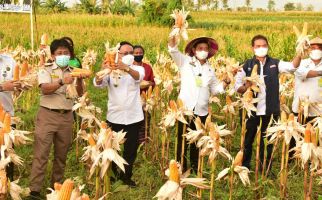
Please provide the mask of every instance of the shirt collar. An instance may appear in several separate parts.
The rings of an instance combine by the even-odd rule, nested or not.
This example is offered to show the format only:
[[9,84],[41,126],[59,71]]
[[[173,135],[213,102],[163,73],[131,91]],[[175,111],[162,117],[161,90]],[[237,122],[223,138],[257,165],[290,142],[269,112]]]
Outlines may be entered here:
[[[53,61],[52,69],[59,69],[60,67],[54,62]],[[68,66],[62,71],[72,71],[72,68],[69,66]]]
[[206,66],[204,65],[209,66],[210,65],[208,60],[207,58],[206,62],[202,65],[198,59],[194,56],[190,58],[192,58],[192,59],[191,63],[198,64],[200,66]]

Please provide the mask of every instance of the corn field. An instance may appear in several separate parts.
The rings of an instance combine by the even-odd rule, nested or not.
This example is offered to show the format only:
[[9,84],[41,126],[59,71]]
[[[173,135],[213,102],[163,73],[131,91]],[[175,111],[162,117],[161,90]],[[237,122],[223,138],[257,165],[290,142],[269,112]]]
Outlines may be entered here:
[[[305,128],[294,121],[294,116],[286,111],[292,104],[294,79],[293,75],[281,75],[281,102],[284,113],[279,121],[271,124],[268,134],[276,134],[276,140],[268,141],[274,144],[273,156],[271,161],[273,176],[269,176],[264,172],[260,175],[254,171],[247,172],[240,164],[242,136],[245,128],[239,116],[239,111],[246,115],[245,107],[249,100],[246,95],[240,96],[232,91],[232,84],[224,94],[210,98],[211,114],[205,125],[196,119],[192,119],[183,107],[182,102],[178,101],[179,83],[178,67],[172,61],[167,51],[167,44],[170,27],[155,26],[142,24],[133,16],[99,15],[83,15],[60,14],[46,15],[36,15],[36,50],[40,43],[42,34],[46,33],[50,40],[67,36],[74,40],[76,55],[88,64],[93,73],[100,71],[106,50],[105,44],[108,40],[112,47],[123,40],[142,45],[145,49],[145,61],[151,63],[155,74],[156,87],[147,91],[143,96],[145,114],[149,113],[151,117],[149,124],[149,142],[139,147],[137,160],[134,165],[133,179],[139,184],[137,188],[128,188],[119,181],[111,182],[111,168],[103,166],[92,166],[92,148],[102,151],[115,147],[100,144],[99,138],[102,130],[109,131],[105,123],[107,104],[107,91],[94,88],[92,81],[93,76],[86,81],[87,93],[78,99],[74,108],[79,117],[76,118],[74,129],[74,143],[69,153],[65,173],[66,183],[54,187],[72,190],[79,185],[86,184],[82,192],[88,194],[84,199],[99,199],[102,195],[104,199],[151,199],[157,195],[160,188],[169,180],[179,183],[183,188],[183,199],[317,199],[322,198],[321,175],[308,171],[309,162],[302,163],[299,157],[288,165],[288,144],[286,139],[278,134],[286,130],[280,127],[289,126],[288,122],[292,121],[292,127],[299,127],[305,138],[305,143],[312,143],[319,138],[311,132],[322,133],[319,127],[322,121]],[[253,55],[250,42],[253,35],[262,34],[268,37],[271,56],[290,62],[295,54],[296,35],[293,31],[293,26],[302,27],[304,22],[308,22],[308,35],[321,36],[322,12],[241,13],[204,11],[206,12],[191,12],[192,19],[189,23],[188,35],[190,39],[202,36],[213,37],[219,43],[219,53],[210,61],[215,69],[217,77],[221,80],[235,68]],[[22,14],[1,14],[0,32],[4,34],[0,49],[8,47],[7,51],[15,52],[16,58],[22,65],[27,63],[33,71],[37,71],[37,65],[40,61],[37,52],[28,52],[28,59],[23,58],[23,53],[31,49],[30,38],[29,16]],[[178,169],[174,159],[180,163],[180,158],[176,158],[176,138],[178,121],[183,121],[194,120],[200,125],[199,131],[205,133],[193,141],[194,132],[187,130],[186,139],[196,143],[205,154],[200,156],[201,161],[198,174],[188,176],[195,178],[198,184],[189,184],[189,180]],[[16,114],[20,119],[17,129],[28,131],[27,137],[33,139],[35,115],[38,109],[40,90],[36,87],[31,87],[16,96],[15,108]],[[32,158],[32,140],[15,147],[15,152],[24,162],[15,168],[15,179],[19,179],[19,186],[28,187]],[[220,149],[226,149],[217,152],[216,156],[210,156],[211,149],[206,149],[205,145],[210,139],[218,143]],[[51,159],[49,159],[47,174],[42,192],[45,195],[50,184]],[[122,155],[117,149],[121,147],[124,133],[116,133],[121,135],[114,153]],[[27,84],[33,83],[34,74],[30,73],[29,79],[20,79]],[[255,166],[256,148],[253,148],[252,166]],[[187,43],[183,40],[178,47],[182,50]],[[322,175],[322,159],[317,167]],[[164,173],[169,168],[169,179]],[[84,120],[85,111],[90,120]],[[215,129],[215,136],[209,133]],[[109,132],[111,139],[115,133]],[[96,61],[88,60],[89,56]],[[310,198],[304,191],[309,192]],[[116,163],[121,166],[125,163]],[[245,175],[240,175],[241,170]],[[50,158],[54,157],[52,152]]]

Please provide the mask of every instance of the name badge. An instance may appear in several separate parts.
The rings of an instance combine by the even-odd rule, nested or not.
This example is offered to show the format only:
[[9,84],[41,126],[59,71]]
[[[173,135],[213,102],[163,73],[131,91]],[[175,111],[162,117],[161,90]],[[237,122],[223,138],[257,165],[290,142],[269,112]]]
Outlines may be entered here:
[[202,85],[202,80],[200,76],[196,76],[195,78],[195,82],[197,87],[201,87]]
[[51,74],[51,77],[54,78],[59,78],[59,76],[55,74]]
[[318,86],[321,87],[322,87],[322,78],[319,78],[318,82]]

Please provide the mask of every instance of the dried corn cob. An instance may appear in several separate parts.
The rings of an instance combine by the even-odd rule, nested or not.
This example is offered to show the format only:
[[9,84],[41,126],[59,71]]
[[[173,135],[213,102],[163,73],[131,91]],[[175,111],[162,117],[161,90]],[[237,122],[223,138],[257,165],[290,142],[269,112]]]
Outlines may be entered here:
[[243,151],[239,151],[237,154],[233,163],[233,166],[242,166],[243,158],[243,153],[244,155]]
[[18,81],[20,76],[19,72],[20,74],[20,68],[18,64],[14,67],[14,69],[13,80],[16,81]]
[[3,129],[5,133],[7,133],[11,132],[11,115],[8,113],[6,113],[4,118],[3,125]]
[[68,179],[66,180],[65,180],[60,190],[59,195],[59,200],[70,200],[74,185],[74,182],[72,180]]
[[308,123],[306,128],[305,131],[304,142],[307,143],[311,143],[311,131],[312,125],[309,123]]
[[174,160],[172,160],[170,161],[169,172],[170,170],[169,180],[179,183],[180,183],[180,177],[179,170],[177,164],[178,163]]
[[28,62],[26,61],[25,60],[22,64],[21,68],[20,75],[21,78],[27,75],[28,71]]

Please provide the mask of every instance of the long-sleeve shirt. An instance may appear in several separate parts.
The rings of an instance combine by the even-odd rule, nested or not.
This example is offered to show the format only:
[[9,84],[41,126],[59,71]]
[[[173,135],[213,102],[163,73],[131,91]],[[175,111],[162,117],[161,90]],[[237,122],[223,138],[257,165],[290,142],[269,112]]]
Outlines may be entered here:
[[[265,87],[264,76],[263,72],[264,70],[265,60],[264,62],[260,62],[260,75],[259,73],[260,79],[261,79],[263,84],[259,85],[260,92],[258,93],[257,97],[259,100],[259,102],[257,104],[257,110],[256,115],[260,116],[261,115],[266,115],[266,89],[270,89]],[[278,67],[279,73],[293,73],[296,69],[291,62],[280,61],[278,65],[279,66],[268,66],[271,67]],[[244,70],[243,69],[237,73],[235,77],[235,83],[234,87],[236,91],[242,86],[243,86],[245,82],[244,79],[246,76],[246,74]]]
[[117,86],[115,86],[116,83],[114,78],[109,75],[105,77],[100,85],[97,85],[95,79],[93,80],[94,86],[102,88],[107,87],[108,89],[107,120],[112,123],[119,124],[127,125],[135,123],[143,120],[143,115],[142,104],[140,94],[140,81],[142,81],[144,76],[144,71],[143,67],[139,66],[132,65],[130,68],[134,70],[139,72],[139,80],[135,80],[130,74],[123,75],[118,79]]
[[179,51],[177,47],[173,48],[169,47],[169,52],[176,65],[177,65],[180,71],[181,84],[180,89],[179,97],[178,98],[182,100],[186,108],[194,111],[194,114],[200,116],[204,116],[208,114],[209,98],[211,94],[215,95],[219,93],[223,93],[224,91],[223,83],[220,83],[216,77],[214,71],[209,62],[207,62],[202,65],[200,63],[195,57],[191,57],[183,54]]
[[292,110],[293,112],[298,113],[299,103],[299,99],[304,100],[305,97],[308,97],[309,102],[312,103],[309,107],[309,116],[318,116],[322,114],[322,109],[317,105],[315,105],[315,103],[320,104],[322,103],[322,77],[318,76],[319,77],[307,78],[307,75],[310,70],[317,71],[321,71],[322,69],[322,60],[319,64],[315,65],[315,63],[310,59],[306,59],[301,61],[301,63],[299,67],[295,73],[295,86],[294,97],[292,106]]
[[[11,57],[12,56],[2,54],[1,56],[0,54],[0,83],[2,83],[6,81],[10,81],[13,80],[13,71],[16,64],[15,60]],[[2,91],[4,92],[0,92],[0,102],[4,108],[5,111],[9,112],[12,117],[14,114],[14,110],[13,99],[12,95],[13,95],[11,91]]]

